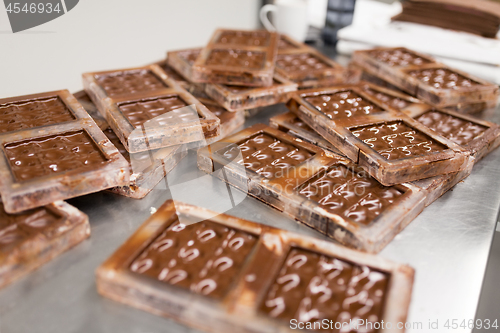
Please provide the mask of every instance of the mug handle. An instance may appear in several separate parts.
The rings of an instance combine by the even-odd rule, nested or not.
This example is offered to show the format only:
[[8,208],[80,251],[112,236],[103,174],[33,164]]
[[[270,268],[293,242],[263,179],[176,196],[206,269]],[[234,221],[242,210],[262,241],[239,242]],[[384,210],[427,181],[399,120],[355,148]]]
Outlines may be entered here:
[[277,7],[275,5],[271,4],[266,4],[261,8],[260,13],[260,19],[266,30],[271,31],[276,31],[276,29],[272,24],[268,18],[267,14],[270,12],[275,12],[277,11]]

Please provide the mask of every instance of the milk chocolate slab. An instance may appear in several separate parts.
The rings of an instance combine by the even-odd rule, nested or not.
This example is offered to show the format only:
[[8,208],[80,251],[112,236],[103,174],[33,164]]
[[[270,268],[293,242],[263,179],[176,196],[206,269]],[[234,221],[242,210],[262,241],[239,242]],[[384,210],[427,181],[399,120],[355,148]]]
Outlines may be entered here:
[[298,88],[307,88],[325,86],[337,84],[356,83],[359,79],[360,72],[356,70],[345,68],[335,62],[314,49],[310,48],[302,48],[298,49],[292,49],[284,50],[279,52],[276,61],[276,73],[289,80],[298,84]]
[[158,65],[150,65],[144,67],[120,70],[83,74],[84,88],[127,150],[132,153],[174,146],[179,144],[194,143],[218,137],[220,133],[220,121],[194,97],[173,80],[168,77]]
[[59,201],[45,206],[13,214],[6,212],[4,205],[0,201],[0,288],[4,287],[51,260],[90,236],[90,226],[86,215],[67,203]]
[[63,90],[32,95],[4,99],[0,99],[0,109],[19,125],[19,129],[11,131],[10,125],[4,122],[6,131],[0,134],[0,191],[5,209],[10,214],[46,205],[55,201],[66,199],[102,190],[127,183],[129,179],[128,163],[106,137],[82,106],[68,91]]
[[469,104],[496,101],[499,95],[498,86],[447,66],[438,62],[430,57],[401,47],[399,48],[380,48],[369,50],[357,51],[353,54],[352,61],[355,65],[360,67],[418,98],[437,107],[443,107],[465,103]]
[[198,83],[218,83],[232,85],[240,85],[257,87],[268,86],[272,85],[279,36],[277,33],[260,30],[249,31],[237,30],[217,29],[213,35],[209,43],[204,47],[194,63],[191,72],[191,81]]
[[[354,317],[373,322],[405,322],[411,296],[414,271],[410,267],[393,263],[382,258],[352,250],[327,242],[259,224],[224,214],[218,214],[205,209],[169,200],[162,205],[109,259],[98,268],[96,275],[98,293],[111,299],[150,312],[177,320],[186,325],[211,332],[294,332],[289,323],[292,318],[306,325],[322,319],[345,322]],[[375,332],[362,325],[349,332]],[[191,219],[202,221],[194,224],[184,222]],[[316,291],[321,285],[321,293]]]
[[288,112],[273,117],[269,119],[269,125],[274,128],[278,129],[290,135],[298,138],[306,142],[311,143],[336,154],[342,155],[340,151],[334,146],[318,134],[310,127],[296,116],[293,112]]
[[306,90],[295,94],[287,105],[298,117],[336,147],[351,160],[357,163],[379,182],[388,186],[464,170],[469,162],[469,153],[458,145],[430,130],[421,124],[394,109],[388,107],[364,92],[360,86],[346,86]]
[[[378,252],[398,233],[423,210],[426,192],[423,187],[406,184],[388,187],[381,184],[356,165],[342,156],[327,152],[316,146],[264,125],[258,124],[198,151],[198,165],[200,169],[215,176],[241,190],[248,190],[248,194],[301,222],[347,246],[370,252]],[[290,156],[299,156],[291,162]]]

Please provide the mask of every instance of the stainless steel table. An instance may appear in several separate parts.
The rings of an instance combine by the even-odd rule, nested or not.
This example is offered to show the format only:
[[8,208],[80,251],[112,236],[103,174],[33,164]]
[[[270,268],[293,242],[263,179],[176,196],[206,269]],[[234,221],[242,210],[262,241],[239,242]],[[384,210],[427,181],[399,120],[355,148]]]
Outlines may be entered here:
[[[21,280],[0,291],[0,333],[53,332],[75,333],[79,332],[136,333],[171,332],[195,332],[172,321],[112,301],[99,296],[96,291],[94,271],[155,209],[172,196],[165,183],[161,183],[143,200],[134,200],[103,192],[67,201],[89,215],[92,231],[90,238]],[[412,324],[422,323],[423,329],[409,329],[408,332],[429,332],[428,322],[438,320],[440,329],[434,332],[447,332],[443,325],[447,319],[467,320],[474,318],[487,259],[500,205],[500,148],[476,165],[471,176],[435,202],[422,213],[381,252],[381,256],[400,262],[407,263],[417,270],[408,322]],[[196,154],[193,150],[174,170],[168,177],[170,186],[175,185],[175,198],[216,210],[223,208],[228,189],[224,183],[199,171],[196,165]],[[256,200],[233,192],[244,200],[226,213],[277,227],[325,239],[317,232],[287,217]],[[261,122],[267,123],[269,117],[287,111],[283,104],[267,108],[247,122],[246,126]],[[500,122],[500,110],[482,117]],[[470,332],[460,328],[452,332]]]

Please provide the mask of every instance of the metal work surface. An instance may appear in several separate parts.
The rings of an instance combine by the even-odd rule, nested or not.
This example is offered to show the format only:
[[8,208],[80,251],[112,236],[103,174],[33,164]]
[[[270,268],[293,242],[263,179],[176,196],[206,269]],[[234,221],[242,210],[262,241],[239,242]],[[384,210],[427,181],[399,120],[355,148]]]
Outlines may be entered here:
[[[123,333],[198,332],[169,320],[109,300],[98,295],[95,286],[94,270],[118,248],[155,209],[172,196],[176,199],[251,220],[323,239],[327,238],[258,201],[226,186],[223,182],[198,170],[195,150],[191,152],[167,177],[168,181],[161,183],[143,200],[135,200],[105,192],[96,193],[67,201],[89,215],[92,233],[90,238],[17,282],[0,291],[0,333],[51,332],[118,332]],[[474,318],[500,204],[500,149],[495,151],[478,163],[469,177],[426,209],[379,254],[384,257],[411,265],[417,271],[408,321],[413,328],[406,332],[471,332],[461,327],[455,330],[445,328],[446,320],[467,321]],[[256,123],[268,123],[269,117],[287,111],[283,104],[266,108],[245,123],[246,127]],[[481,117],[500,123],[500,108]],[[228,190],[239,203],[234,207],[228,206]],[[429,328],[429,321],[438,324],[438,329]]]

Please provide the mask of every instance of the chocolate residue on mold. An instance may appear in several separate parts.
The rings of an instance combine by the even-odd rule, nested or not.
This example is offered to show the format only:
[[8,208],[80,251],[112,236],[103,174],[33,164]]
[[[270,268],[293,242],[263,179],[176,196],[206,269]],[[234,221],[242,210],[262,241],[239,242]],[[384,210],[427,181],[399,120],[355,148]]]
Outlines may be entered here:
[[10,167],[15,177],[19,181],[24,181],[60,173],[77,170],[80,172],[97,169],[109,161],[98,148],[94,142],[85,131],[81,130],[80,131],[64,133],[42,137],[32,138],[16,142],[6,143],[4,146],[5,153],[9,161]]
[[[273,283],[270,287],[264,300],[260,307],[260,311],[270,317],[289,322],[293,319],[303,323],[320,322],[324,319],[342,323],[351,320],[360,319],[374,323],[379,322],[382,318],[386,292],[390,277],[387,273],[380,272],[369,267],[353,264],[339,259],[314,252],[297,248],[292,248]],[[360,332],[369,333],[377,331],[361,325],[358,329],[354,327],[348,332]]]
[[401,121],[393,121],[391,122],[363,126],[349,129],[355,136],[388,160],[393,160],[420,156],[435,152],[444,151],[447,147],[423,133],[407,125]]
[[164,282],[195,293],[215,298],[220,298],[224,297],[238,276],[247,258],[257,241],[257,237],[248,233],[213,222],[208,219],[194,224],[186,225],[175,222],[154,240],[131,264],[130,271]]

